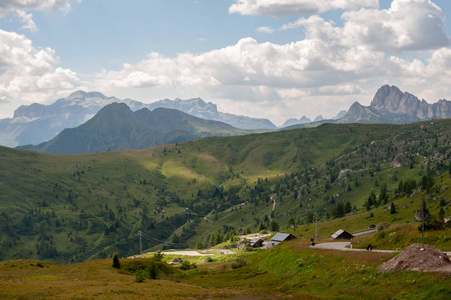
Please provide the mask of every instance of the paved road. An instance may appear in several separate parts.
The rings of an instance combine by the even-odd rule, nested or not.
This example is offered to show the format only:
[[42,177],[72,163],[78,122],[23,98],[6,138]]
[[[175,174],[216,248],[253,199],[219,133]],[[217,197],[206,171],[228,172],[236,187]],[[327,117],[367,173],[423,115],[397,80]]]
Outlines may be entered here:
[[[337,250],[346,251],[368,251],[365,249],[361,249],[349,248],[350,244],[350,242],[330,242],[326,243],[317,244],[314,246],[310,246],[310,248],[325,249]],[[401,251],[395,250],[370,250],[373,252],[392,253],[396,253]]]
[[[335,250],[346,251],[369,251],[365,249],[360,249],[350,248],[350,243],[348,242],[328,242],[326,243],[317,244],[314,246],[310,246],[310,248],[325,249]],[[382,250],[374,249],[370,251],[372,252],[389,253],[396,253],[401,251],[399,250]],[[446,255],[450,256],[451,252],[447,252],[443,251]]]
[[202,254],[197,251],[171,251],[169,252],[162,252],[162,254],[169,255],[179,255],[196,256],[204,256],[213,255],[211,254]]

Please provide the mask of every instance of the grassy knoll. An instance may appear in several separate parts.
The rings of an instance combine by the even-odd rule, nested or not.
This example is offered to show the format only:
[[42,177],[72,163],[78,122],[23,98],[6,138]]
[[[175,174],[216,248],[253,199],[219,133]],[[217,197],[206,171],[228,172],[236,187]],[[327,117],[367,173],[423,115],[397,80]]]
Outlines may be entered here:
[[[12,299],[63,299],[86,298],[125,299],[180,299],[185,298],[208,299],[236,298],[241,299],[270,299],[299,298],[320,299],[329,298],[360,299],[364,298],[371,299],[449,299],[451,295],[450,274],[413,272],[380,273],[376,267],[391,258],[393,254],[369,252],[348,252],[312,249],[308,248],[308,241],[300,239],[282,244],[272,250],[252,252],[246,258],[246,263],[237,268],[232,261],[223,261],[219,259],[210,263],[198,263],[197,268],[185,271],[165,265],[157,265],[160,271],[157,279],[142,278],[142,282],[137,282],[137,275],[147,271],[146,266],[156,262],[151,259],[121,259],[121,269],[111,268],[112,259],[97,260],[69,265],[63,265],[27,260],[6,261],[0,263],[0,297]],[[242,259],[232,255],[231,259]]]

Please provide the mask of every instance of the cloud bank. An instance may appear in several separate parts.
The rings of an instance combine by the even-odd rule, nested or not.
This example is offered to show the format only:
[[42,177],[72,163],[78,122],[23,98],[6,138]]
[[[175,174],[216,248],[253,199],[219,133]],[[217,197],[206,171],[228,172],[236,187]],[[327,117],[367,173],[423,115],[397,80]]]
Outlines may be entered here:
[[269,15],[275,17],[283,17],[291,15],[300,15],[317,14],[332,10],[340,9],[347,10],[353,10],[365,7],[371,7],[378,8],[378,0],[317,0],[313,1],[309,0],[238,0],[236,3],[231,5],[229,9],[229,13],[238,13],[242,15]]
[[49,48],[41,49],[34,48],[31,41],[24,36],[16,33],[0,30],[0,99],[5,103],[11,101],[18,101],[33,102],[41,100],[47,100],[49,96],[53,96],[59,93],[64,93],[77,87],[80,83],[76,73],[70,70],[56,67],[58,59],[55,55],[55,51]]

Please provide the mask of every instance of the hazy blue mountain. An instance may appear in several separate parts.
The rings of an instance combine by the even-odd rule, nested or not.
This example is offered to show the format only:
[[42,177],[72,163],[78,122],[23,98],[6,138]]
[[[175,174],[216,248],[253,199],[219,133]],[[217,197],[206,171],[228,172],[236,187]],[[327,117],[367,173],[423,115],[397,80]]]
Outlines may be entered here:
[[288,119],[281,127],[294,126],[292,125],[302,124],[311,123],[312,121],[304,115],[300,119],[292,118]]
[[146,105],[151,110],[161,107],[166,108],[176,109],[186,113],[203,119],[219,121],[226,123],[234,127],[244,129],[275,129],[276,127],[272,122],[267,119],[252,118],[244,116],[218,112],[216,105],[210,102],[207,103],[200,98],[194,98],[186,100],[177,99],[173,100],[165,99]]
[[315,122],[319,122],[325,120],[322,116],[323,115],[319,115],[312,121]]
[[163,100],[150,104],[146,104],[134,100],[128,99],[121,100],[114,97],[107,97],[101,93],[97,92],[91,92],[77,91],[65,98],[60,99],[50,105],[34,104],[19,107],[15,112],[13,118],[3,119],[0,120],[0,145],[12,147],[29,144],[38,144],[53,138],[65,128],[72,128],[80,125],[92,118],[100,109],[114,102],[127,104],[133,112],[146,107],[152,110],[160,107],[177,109],[197,117],[211,120],[222,121],[238,128],[249,129],[265,129],[276,128],[269,120],[263,119],[257,119],[218,112],[215,104],[205,102],[199,98],[184,100]]
[[347,113],[347,111],[345,110],[340,111],[335,117],[331,118],[334,120],[342,119],[340,118],[344,117]]
[[114,103],[104,107],[92,118],[85,123],[77,127],[64,130],[51,140],[35,146],[31,145],[19,146],[20,149],[59,154],[68,154],[101,152],[111,150],[138,149],[161,145],[187,141],[208,136],[223,136],[243,134],[247,132],[224,123],[197,118],[177,110],[161,108],[150,111],[146,107],[134,112],[124,103]]
[[116,102],[124,102],[134,110],[141,108],[140,103],[132,100],[120,100],[114,97],[109,97],[97,92],[89,92],[77,91],[65,98],[61,98],[52,104],[48,105],[44,105],[35,103],[30,105],[24,105],[15,110],[13,118],[0,120],[0,145],[14,147],[18,145],[31,144],[37,144],[51,139],[64,129],[78,126],[91,118],[102,108],[106,105]]

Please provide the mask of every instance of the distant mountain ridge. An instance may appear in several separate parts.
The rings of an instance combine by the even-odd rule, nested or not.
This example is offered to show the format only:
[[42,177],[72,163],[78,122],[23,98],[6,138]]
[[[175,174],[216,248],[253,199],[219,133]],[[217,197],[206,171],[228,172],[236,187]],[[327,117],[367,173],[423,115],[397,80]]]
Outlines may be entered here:
[[176,109],[186,113],[203,119],[219,121],[226,123],[234,127],[244,129],[275,129],[277,128],[272,122],[267,119],[254,118],[226,113],[219,112],[216,105],[211,102],[207,103],[200,98],[195,98],[184,100],[177,98],[173,100],[166,99],[144,105],[151,110],[161,107],[166,108]]
[[402,92],[395,86],[384,85],[376,93],[369,107],[362,106],[360,103],[356,102],[352,105],[345,116],[337,121],[340,123],[387,123],[396,124],[411,123],[419,121],[434,119],[442,119],[451,118],[451,101],[442,99],[435,103],[430,104],[423,99],[421,101],[415,96],[407,92]]
[[201,119],[174,109],[158,108],[152,111],[146,108],[134,112],[124,103],[113,103],[104,107],[92,118],[78,127],[65,129],[51,140],[35,146],[31,145],[19,146],[19,149],[58,154],[71,154],[101,152],[112,150],[139,149],[160,145],[184,142],[207,136],[221,136],[236,135],[248,133],[244,130],[238,129],[221,122]]
[[130,99],[126,99],[122,100],[115,97],[108,97],[98,92],[92,92],[76,91],[67,97],[60,99],[49,105],[44,105],[36,103],[29,105],[24,105],[15,110],[14,118],[0,119],[0,145],[15,147],[19,145],[38,144],[52,139],[64,129],[79,126],[91,118],[105,106],[116,102],[127,104],[133,112],[143,108],[148,108],[151,110],[162,107],[167,108],[177,109],[194,116],[210,120],[214,120],[224,122],[238,128],[247,129],[271,129],[277,127],[266,119],[259,119],[223,113],[217,111],[217,107],[212,103],[207,103],[201,99],[197,98],[186,100],[177,99],[173,100],[166,99],[149,104]]
[[304,115],[300,119],[292,118],[289,119],[281,126],[284,127],[300,124],[311,123],[312,121]]

